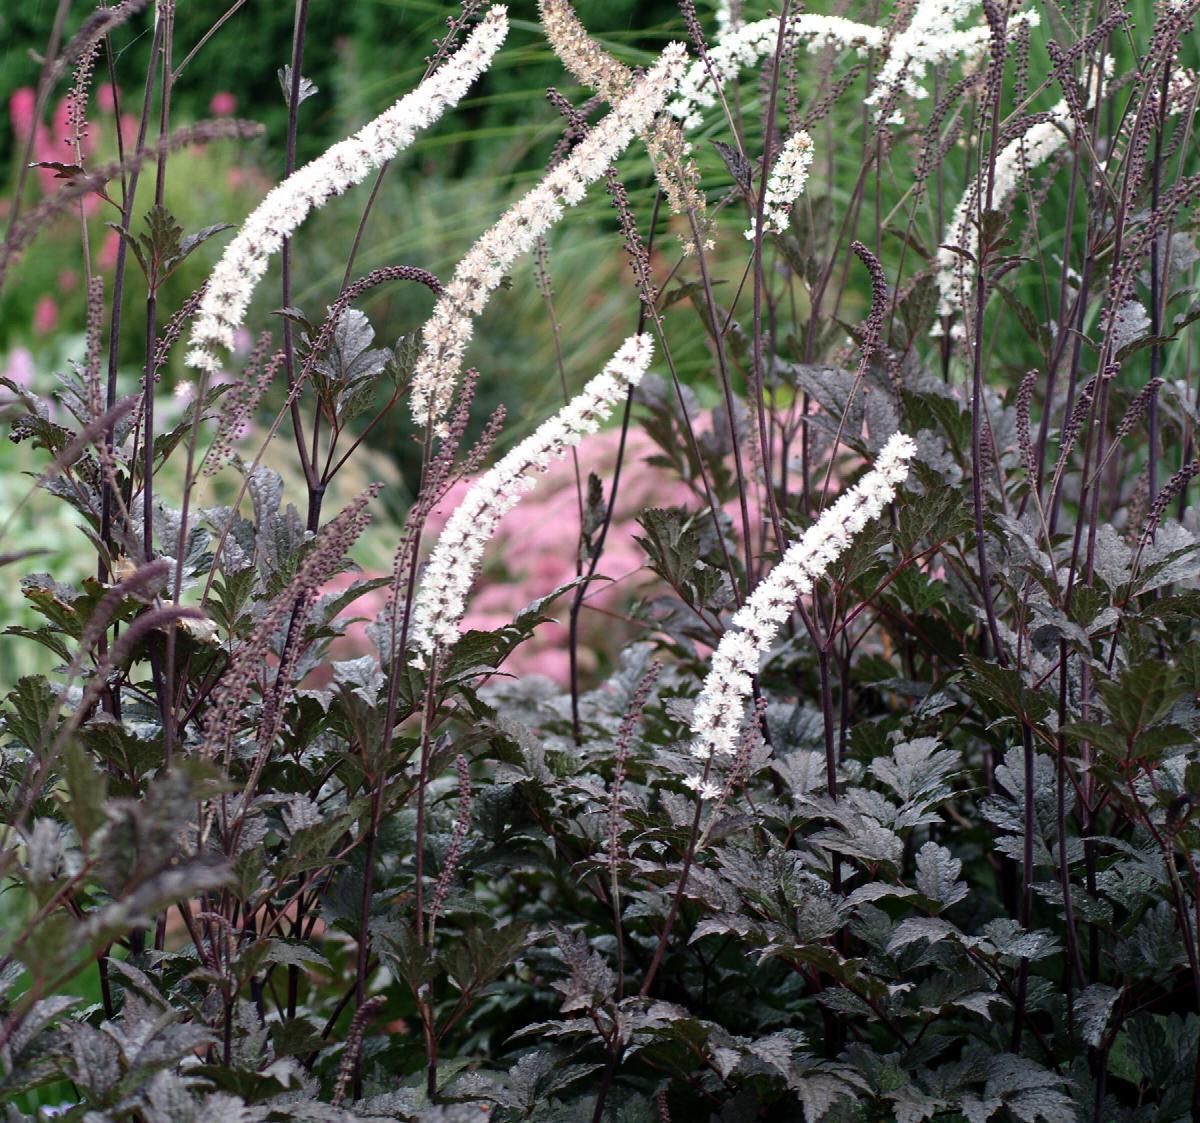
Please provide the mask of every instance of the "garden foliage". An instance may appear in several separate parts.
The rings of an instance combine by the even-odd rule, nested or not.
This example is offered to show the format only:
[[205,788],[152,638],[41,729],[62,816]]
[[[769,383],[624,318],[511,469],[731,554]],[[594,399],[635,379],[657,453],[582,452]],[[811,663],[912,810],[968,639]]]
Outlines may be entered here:
[[[1200,529],[1194,509],[1197,285],[1196,0],[1095,6],[925,0],[817,11],[681,1],[668,43],[618,57],[566,0],[540,0],[537,17],[565,73],[549,95],[562,131],[544,169],[441,278],[417,260],[362,266],[373,231],[406,218],[372,209],[381,178],[415,175],[403,152],[420,131],[449,120],[505,52],[509,22],[535,13],[466,0],[432,48],[422,80],[307,164],[295,155],[318,89],[306,77],[310,3],[300,1],[278,64],[284,174],[236,232],[220,213],[187,230],[171,209],[176,164],[192,146],[250,145],[260,127],[237,116],[177,125],[169,94],[181,68],[228,43],[236,23],[182,36],[172,0],[125,0],[52,37],[35,97],[38,114],[69,86],[68,151],[18,177],[0,262],[9,284],[47,231],[77,230],[88,297],[85,338],[55,384],[2,378],[7,435],[40,455],[34,490],[70,510],[88,576],[68,582],[7,541],[0,562],[38,619],[9,625],[6,643],[42,650],[47,668],[13,682],[0,710],[0,1093],[12,1123],[54,1110],[81,1123],[288,1120],[804,1120],[808,1123],[1165,1123],[1200,1118]],[[468,626],[498,525],[554,464],[568,465],[615,424],[620,451],[603,476],[575,468],[572,516],[557,535],[572,576],[490,631]],[[522,258],[532,256],[560,366],[537,374],[563,395],[525,430],[473,408],[490,370],[468,370],[489,303],[502,308]],[[556,308],[554,240],[587,225],[623,263],[628,308],[603,369],[579,373]],[[297,297],[326,200],[346,192],[363,207],[339,285],[306,302]],[[94,77],[125,83],[138,128],[107,166],[88,156]],[[645,582],[606,566],[618,495],[651,471],[670,483],[636,515]],[[404,504],[380,481],[343,486],[380,431],[406,433]],[[565,681],[510,672],[558,619]],[[400,339],[381,339],[364,309],[383,291],[421,311]],[[201,247],[222,257],[189,296],[167,283]],[[112,261],[93,261],[89,217],[100,207],[117,234]],[[366,573],[352,559],[363,540],[386,541],[392,572]],[[115,47],[134,28],[151,38],[141,75]]]

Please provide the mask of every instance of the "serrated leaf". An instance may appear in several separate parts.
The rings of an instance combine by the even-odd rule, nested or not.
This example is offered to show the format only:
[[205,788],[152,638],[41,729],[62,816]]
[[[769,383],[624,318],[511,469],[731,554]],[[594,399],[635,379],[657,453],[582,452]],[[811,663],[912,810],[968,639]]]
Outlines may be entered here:
[[916,885],[919,892],[928,899],[937,903],[940,909],[945,909],[965,898],[968,891],[966,883],[958,879],[963,865],[947,848],[932,842],[927,842],[919,850],[916,859]]
[[1104,984],[1094,983],[1085,988],[1076,998],[1074,1012],[1081,1036],[1089,1046],[1098,1047],[1105,1034],[1112,1011],[1120,996],[1120,991]]
[[[293,84],[292,69],[290,64],[286,64],[277,71],[277,75],[283,94],[285,106],[291,109],[292,88]],[[300,74],[297,85],[297,106],[318,93],[319,89],[317,85],[309,79]]]

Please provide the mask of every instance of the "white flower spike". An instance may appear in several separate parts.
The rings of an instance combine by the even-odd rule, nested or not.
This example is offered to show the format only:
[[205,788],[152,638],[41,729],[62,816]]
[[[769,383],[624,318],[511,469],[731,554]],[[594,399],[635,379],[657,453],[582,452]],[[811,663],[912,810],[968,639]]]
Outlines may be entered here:
[[[803,13],[790,18],[788,33],[813,48],[852,48],[860,53],[887,48],[887,55],[867,104],[874,105],[887,101],[897,86],[908,95],[919,98],[927,95],[920,83],[931,65],[981,54],[988,46],[989,30],[985,23],[959,30],[957,25],[976,5],[970,0],[921,0],[907,28],[888,43],[886,29],[839,17]],[[718,101],[712,74],[721,87],[774,53],[778,41],[779,17],[769,17],[734,27],[718,24],[720,39],[708,52],[708,65],[702,59],[689,67],[678,96],[667,109],[690,130],[701,126],[703,111]],[[1037,27],[1039,17],[1035,10],[1013,15],[1009,27],[1023,21]],[[897,123],[902,119],[895,113],[889,123]]]
[[473,331],[473,319],[479,315],[513,263],[534,248],[538,240],[562,215],[565,209],[582,201],[589,185],[601,178],[612,162],[639,134],[644,133],[676,88],[685,68],[686,51],[682,44],[672,43],[665,48],[657,63],[629,91],[559,165],[483,234],[461,261],[423,329],[423,349],[415,368],[410,398],[414,421],[419,425],[438,424],[448,409]]
[[535,484],[537,475],[599,426],[645,374],[653,355],[652,336],[644,334],[629,337],[605,367],[574,399],[511,450],[473,484],[446,523],[426,565],[413,607],[413,644],[421,657],[458,639],[469,593],[477,577],[485,548],[501,520]]
[[[790,224],[792,206],[804,191],[813,159],[813,143],[809,134],[802,130],[789,137],[784,144],[769,176],[764,203],[764,227],[766,231],[782,234],[786,232]],[[745,237],[749,240],[754,240],[756,224],[752,218],[752,226],[745,231]]]
[[898,432],[887,441],[872,470],[853,487],[842,493],[788,550],[736,613],[715,651],[692,716],[692,755],[701,762],[735,754],[752,686],[752,680],[800,597],[807,595],[867,523],[877,518],[894,498],[899,485],[908,477],[909,463],[917,451],[914,440]]
[[220,369],[219,349],[232,349],[236,329],[243,323],[253,292],[267,270],[270,259],[313,211],[359,182],[411,144],[418,132],[433,125],[446,111],[458,103],[479,75],[488,68],[508,33],[507,7],[498,4],[490,9],[459,50],[418,87],[350,137],[338,143],[275,187],[248,217],[212,272],[189,337],[188,365],[212,373]]

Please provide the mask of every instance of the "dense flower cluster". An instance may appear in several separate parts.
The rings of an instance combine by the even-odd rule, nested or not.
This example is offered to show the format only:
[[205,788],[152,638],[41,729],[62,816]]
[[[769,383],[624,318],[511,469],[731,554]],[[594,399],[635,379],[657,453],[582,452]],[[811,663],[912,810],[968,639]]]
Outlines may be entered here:
[[447,62],[417,88],[350,137],[338,143],[275,187],[251,214],[226,249],[211,276],[192,329],[187,363],[195,368],[215,372],[220,366],[217,348],[232,348],[236,329],[242,324],[256,285],[266,273],[270,259],[313,210],[358,183],[410,144],[419,131],[433,124],[463,97],[475,79],[488,67],[508,34],[507,8],[500,4],[491,8],[460,49]]
[[486,546],[501,518],[534,486],[536,476],[588,434],[598,431],[599,425],[647,371],[654,350],[650,335],[632,335],[581,393],[515,447],[473,485],[448,520],[429,559],[413,607],[413,642],[418,652],[426,654],[457,639],[468,595],[476,578]]
[[[1045,163],[1068,142],[1072,128],[1072,118],[1067,101],[1057,103],[1044,120],[1034,125],[1021,137],[1010,142],[998,153],[994,167],[990,205],[998,208],[1016,193],[1025,175]],[[978,231],[974,218],[978,204],[977,185],[972,184],[957,205],[937,257],[938,270],[936,276],[939,292],[938,314],[943,317],[952,315],[963,307],[967,281],[963,264],[974,259],[978,249]],[[952,333],[957,338],[963,334],[963,324],[953,326]],[[972,257],[965,257],[946,246],[966,251]],[[935,326],[933,334],[941,334],[941,324]]]
[[873,469],[860,482],[840,495],[788,551],[735,614],[713,656],[692,717],[692,754],[703,763],[718,755],[730,756],[736,752],[747,703],[761,660],[768,654],[783,624],[791,617],[798,599],[811,593],[815,583],[850,545],[854,537],[894,499],[898,485],[905,480],[917,445],[904,433],[896,433],[886,442]]
[[[988,26],[982,22],[962,30],[958,25],[977,7],[973,0],[920,0],[908,26],[893,39],[886,60],[880,70],[874,90],[866,100],[867,105],[880,106],[893,99],[897,88],[910,97],[924,97],[926,92],[921,83],[930,68],[957,58],[977,55],[987,46],[990,34]],[[1009,21],[1011,31],[1022,22],[1036,28],[1040,21],[1037,11],[1031,11],[1014,14]],[[902,123],[903,116],[896,111],[888,123]]]
[[[789,137],[784,144],[768,178],[764,203],[763,216],[764,230],[782,234],[789,228],[792,206],[804,191],[813,159],[813,143],[809,134],[802,130]],[[752,225],[744,232],[747,240],[754,240],[757,222],[752,218]]]
[[[839,17],[803,13],[790,18],[787,32],[794,40],[816,48],[854,48],[861,51],[886,49],[886,58],[867,104],[878,106],[894,102],[897,87],[909,96],[924,97],[926,92],[920,84],[930,66],[981,53],[987,46],[990,31],[985,23],[962,30],[957,25],[975,5],[968,0],[922,0],[907,28],[888,43],[886,29]],[[714,75],[720,87],[773,53],[778,41],[779,17],[770,17],[726,29],[718,27],[722,38],[708,53],[708,59],[695,62],[688,70],[677,97],[668,108],[689,130],[701,125],[703,111],[716,103],[719,94],[713,83]],[[1039,23],[1036,11],[1013,15],[1010,26]],[[893,124],[901,119],[894,114]]]
[[[779,22],[778,17],[769,17],[738,26],[724,35],[707,53],[707,59],[693,63],[682,81],[678,95],[667,108],[669,112],[682,120],[685,128],[693,129],[702,124],[702,112],[716,103],[719,91],[713,85],[713,75],[721,86],[733,80],[744,69],[750,68],[773,53],[778,42]],[[883,31],[839,17],[802,14],[789,20],[789,32],[797,38],[821,46],[852,46],[862,49],[877,48],[883,45]]]
[[423,349],[415,369],[410,398],[414,420],[419,424],[437,423],[447,410],[473,329],[473,318],[480,313],[512,264],[535,247],[537,241],[562,215],[565,209],[582,201],[589,185],[602,177],[610,164],[638,135],[646,130],[678,85],[684,69],[686,51],[682,44],[668,44],[654,67],[629,90],[563,161],[480,237],[458,266],[423,330]]

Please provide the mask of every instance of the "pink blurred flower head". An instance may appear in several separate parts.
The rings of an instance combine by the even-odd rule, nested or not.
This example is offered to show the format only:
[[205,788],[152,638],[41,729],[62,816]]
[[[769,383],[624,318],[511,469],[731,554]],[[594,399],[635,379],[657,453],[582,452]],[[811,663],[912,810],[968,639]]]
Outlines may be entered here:
[[58,323],[59,317],[59,308],[57,303],[50,295],[43,295],[36,301],[33,318],[33,329],[36,335],[47,335],[54,330]]
[[97,106],[102,112],[110,113],[115,109],[116,103],[116,93],[115,89],[111,83],[104,83],[97,88]]
[[[72,131],[70,125],[71,106],[69,101],[65,96],[57,104],[54,111],[52,125],[52,138],[55,143],[54,149],[56,153],[70,142]],[[49,158],[65,159],[60,154]]]
[[120,244],[120,236],[113,230],[109,230],[105,235],[97,256],[97,261],[100,267],[107,270],[115,268]]
[[34,382],[35,371],[32,353],[26,347],[14,347],[9,353],[5,361],[3,375],[15,384],[24,388],[30,388]]
[[25,140],[34,126],[36,102],[36,93],[32,87],[20,87],[11,94],[9,102],[10,119],[13,130],[19,139]]
[[224,117],[231,116],[237,111],[237,97],[229,91],[222,91],[214,94],[210,101],[209,108],[212,115],[216,117]]

